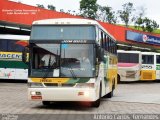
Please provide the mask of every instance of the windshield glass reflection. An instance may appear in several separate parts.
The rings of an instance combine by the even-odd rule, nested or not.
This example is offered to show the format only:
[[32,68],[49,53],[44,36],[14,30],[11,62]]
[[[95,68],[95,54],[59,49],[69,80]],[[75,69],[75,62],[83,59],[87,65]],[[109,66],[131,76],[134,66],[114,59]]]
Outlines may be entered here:
[[35,44],[33,48],[33,53],[31,53],[33,60],[32,58],[31,67],[31,76],[42,77],[44,78],[49,77],[74,77],[72,78],[79,77],[94,77],[95,71],[94,51],[94,45],[92,44],[47,44]]
[[59,68],[60,46],[59,44],[36,44],[33,48],[33,54],[32,59],[33,57],[32,64],[32,73],[31,71],[32,76],[43,77],[58,77],[59,75]]
[[94,58],[93,51],[94,51],[93,46],[92,44],[62,44],[61,59],[61,76],[68,77],[93,77],[95,70],[93,58]]

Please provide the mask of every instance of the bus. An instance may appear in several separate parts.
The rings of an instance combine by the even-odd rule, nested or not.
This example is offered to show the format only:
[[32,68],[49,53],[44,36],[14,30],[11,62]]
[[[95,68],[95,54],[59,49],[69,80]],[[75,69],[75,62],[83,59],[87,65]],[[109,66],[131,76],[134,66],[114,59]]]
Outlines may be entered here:
[[25,35],[20,35],[4,34],[0,34],[0,77],[1,81],[3,79],[20,80],[27,80],[28,78],[28,65],[23,62],[22,59],[22,51],[26,48],[24,47],[28,44],[29,36]]
[[149,52],[133,51],[118,50],[118,82],[123,81],[147,81],[160,80],[160,53],[153,52]]
[[142,63],[142,56],[140,51],[131,51],[119,50],[117,51],[118,53],[118,82],[123,81],[136,81],[140,80],[141,65]]
[[[50,105],[51,102],[62,101],[72,101],[87,102],[91,106],[95,107],[99,107],[101,97],[112,97],[117,84],[117,60],[116,41],[97,21],[85,19],[67,18],[61,18],[57,19],[51,19],[41,20],[33,22],[31,32],[31,36],[29,42],[29,67],[28,90],[28,100],[37,100],[42,101],[42,105]],[[25,52],[24,54],[24,63],[25,61]],[[46,61],[48,62],[46,65]],[[82,62],[85,61],[85,63]]]

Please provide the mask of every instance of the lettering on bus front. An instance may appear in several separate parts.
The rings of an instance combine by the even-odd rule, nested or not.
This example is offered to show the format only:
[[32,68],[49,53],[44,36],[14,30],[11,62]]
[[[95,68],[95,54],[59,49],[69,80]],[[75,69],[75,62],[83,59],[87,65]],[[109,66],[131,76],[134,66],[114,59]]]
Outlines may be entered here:
[[142,69],[152,69],[153,67],[149,65],[142,65]]
[[41,78],[40,82],[44,82],[44,83],[48,82],[52,82],[52,80],[48,79],[44,79],[46,78],[42,79]]
[[88,41],[84,40],[65,40],[61,42],[65,43],[86,43]]

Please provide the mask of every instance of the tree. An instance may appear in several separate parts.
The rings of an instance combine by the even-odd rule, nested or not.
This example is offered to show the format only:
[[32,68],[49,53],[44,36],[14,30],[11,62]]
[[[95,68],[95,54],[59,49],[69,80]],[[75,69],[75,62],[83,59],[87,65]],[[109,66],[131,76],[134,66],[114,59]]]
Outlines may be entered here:
[[48,5],[48,9],[50,10],[54,10],[55,11],[56,10],[55,6],[51,5]]
[[112,8],[107,6],[102,6],[98,5],[99,10],[101,11],[99,15],[99,18],[103,20],[101,21],[103,21],[107,22],[111,24],[115,24],[117,22],[117,18],[114,11],[112,11]]
[[143,19],[143,23],[141,27],[143,31],[154,32],[152,31],[156,29],[159,28],[159,25],[156,23],[157,22],[146,17]]
[[64,9],[60,9],[60,12],[64,12]]
[[138,11],[136,15],[138,15],[135,17],[135,21],[134,25],[135,23],[135,29],[136,27],[139,31],[139,27],[140,29],[142,24],[143,24],[144,14],[145,16],[146,7],[145,9],[142,5],[141,7],[136,10]]
[[132,14],[134,10],[135,12],[135,9],[133,7],[133,3],[129,3],[131,2],[121,5],[123,6],[123,10],[120,10],[118,11],[119,17],[122,19],[120,20],[124,22],[126,27],[128,27],[129,22],[133,22],[135,18],[134,17]]
[[98,8],[96,2],[98,1],[96,0],[81,0],[80,3],[80,8],[81,16],[86,17],[84,18],[88,18],[95,19],[96,17],[96,13]]
[[40,4],[36,4],[37,6],[37,7],[41,8],[45,8],[44,5]]

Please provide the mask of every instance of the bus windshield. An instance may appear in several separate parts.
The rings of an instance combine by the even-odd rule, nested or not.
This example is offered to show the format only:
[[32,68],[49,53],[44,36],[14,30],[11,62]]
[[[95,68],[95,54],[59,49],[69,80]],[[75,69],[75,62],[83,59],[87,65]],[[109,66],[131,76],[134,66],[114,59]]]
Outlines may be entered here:
[[32,58],[33,56],[31,67],[31,76],[44,77],[44,78],[47,77],[94,77],[95,69],[94,53],[94,49],[93,44],[35,44],[33,48]]
[[118,62],[121,63],[139,63],[139,54],[133,53],[118,53]]
[[154,55],[142,55],[142,64],[154,64]]

